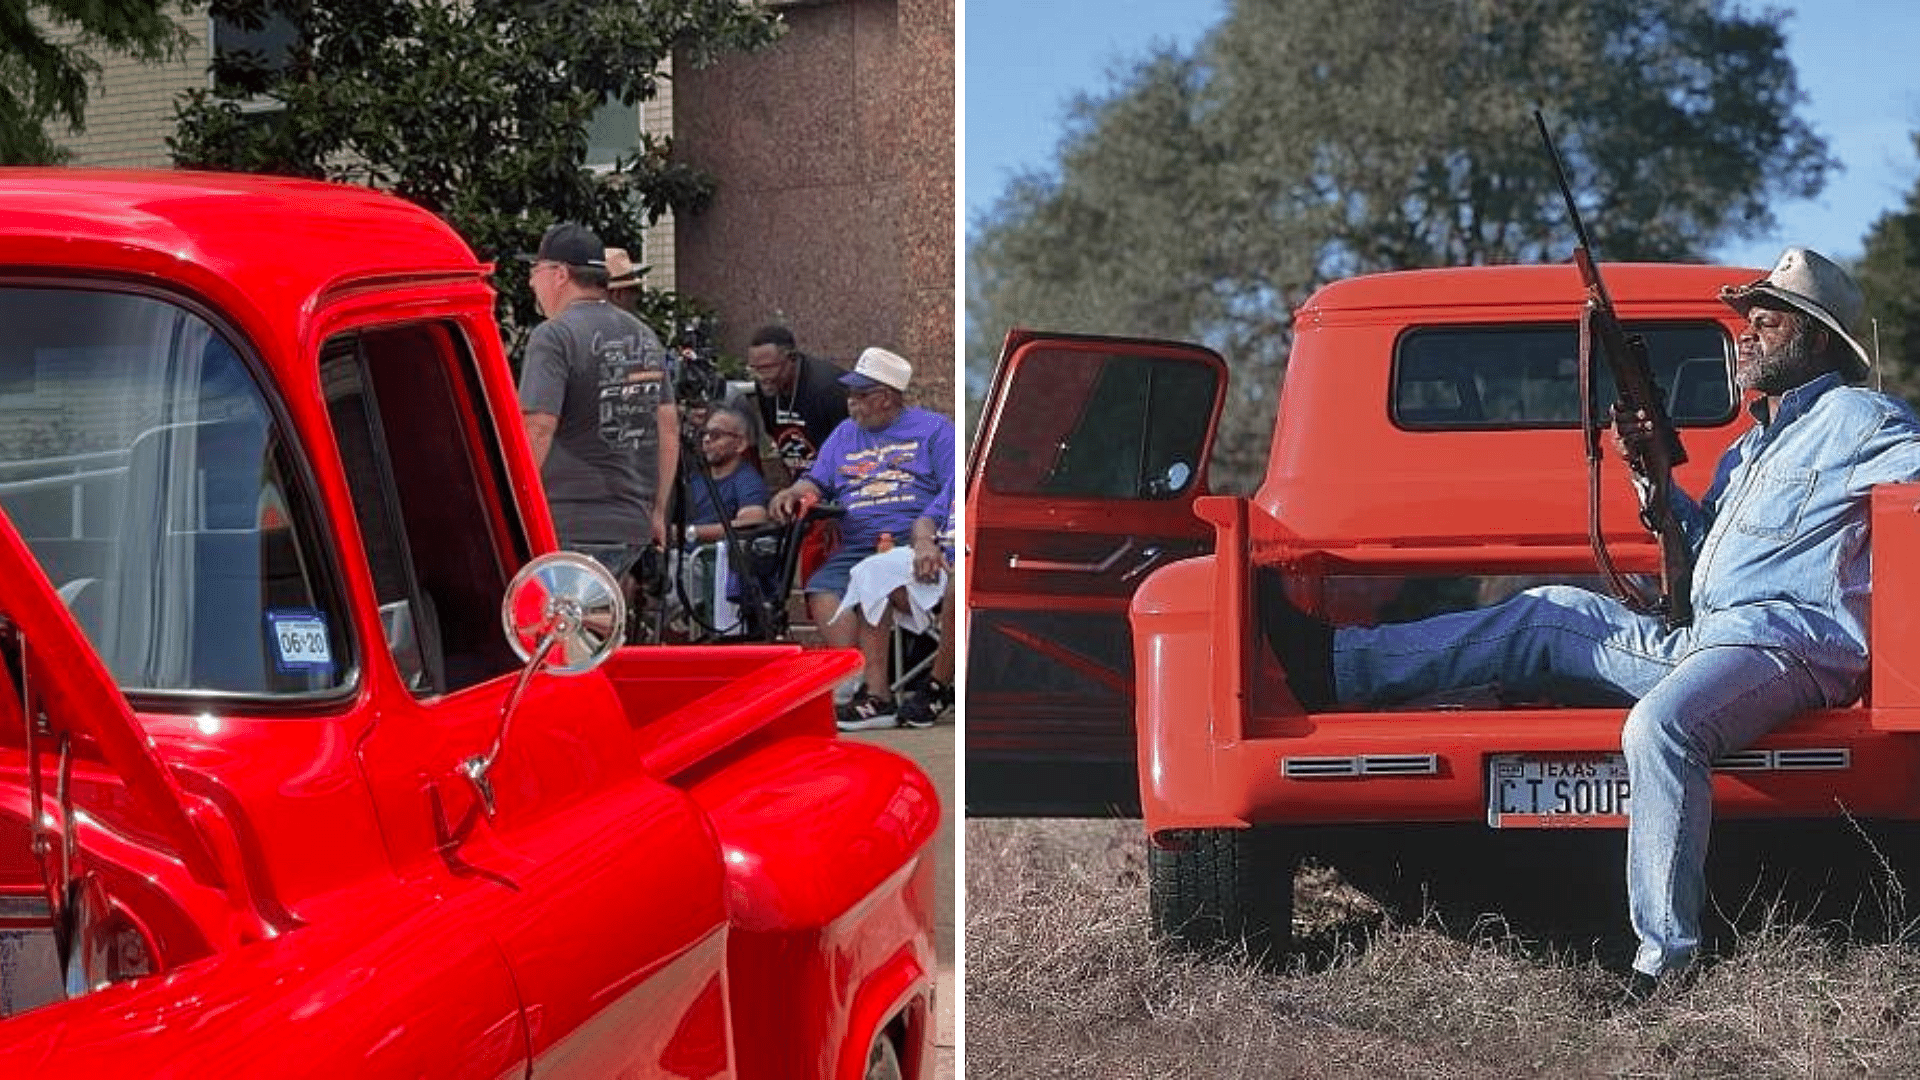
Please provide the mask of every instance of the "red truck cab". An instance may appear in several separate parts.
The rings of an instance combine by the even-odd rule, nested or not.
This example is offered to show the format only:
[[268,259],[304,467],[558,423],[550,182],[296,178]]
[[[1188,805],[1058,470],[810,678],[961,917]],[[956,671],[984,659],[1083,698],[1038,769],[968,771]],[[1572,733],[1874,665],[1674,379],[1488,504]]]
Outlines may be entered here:
[[[1003,356],[968,478],[972,565],[968,803],[969,813],[1140,813],[1150,838],[1156,923],[1177,940],[1212,941],[1224,926],[1284,940],[1288,891],[1273,882],[1322,836],[1386,835],[1402,851],[1420,846],[1417,830],[1445,826],[1498,831],[1623,826],[1618,748],[1624,709],[1503,700],[1490,690],[1460,692],[1387,712],[1304,712],[1257,626],[1256,576],[1282,574],[1293,602],[1341,624],[1393,621],[1496,601],[1525,586],[1563,580],[1601,589],[1589,544],[1576,343],[1583,289],[1573,266],[1505,266],[1386,273],[1329,284],[1299,309],[1264,480],[1250,498],[1207,494],[1204,472],[1226,365],[1194,345],[1014,333]],[[1916,666],[1902,646],[1912,606],[1892,601],[1913,588],[1910,549],[1920,488],[1898,485],[1875,491],[1875,648],[1870,701],[1802,716],[1717,767],[1714,799],[1722,817],[1908,819],[1920,812],[1920,744],[1911,738]],[[1721,285],[1753,280],[1757,271],[1702,266],[1615,265],[1603,272],[1627,330],[1644,335],[1690,459],[1675,479],[1699,496],[1724,448],[1750,423],[1729,379],[1738,317],[1716,298]],[[1655,573],[1658,551],[1639,523],[1630,485],[1609,448],[1601,515],[1614,558],[1627,572]],[[1098,428],[1106,472],[1096,481],[1079,452]],[[1076,694],[1075,682],[1102,686],[1104,698]]]
[[495,323],[488,267],[432,214],[373,191],[292,180],[178,173],[0,169],[0,783],[0,1075],[857,1077],[927,1075],[932,1055],[934,785],[902,757],[835,738],[830,691],[856,658],[783,646],[618,648],[611,581],[556,546]]

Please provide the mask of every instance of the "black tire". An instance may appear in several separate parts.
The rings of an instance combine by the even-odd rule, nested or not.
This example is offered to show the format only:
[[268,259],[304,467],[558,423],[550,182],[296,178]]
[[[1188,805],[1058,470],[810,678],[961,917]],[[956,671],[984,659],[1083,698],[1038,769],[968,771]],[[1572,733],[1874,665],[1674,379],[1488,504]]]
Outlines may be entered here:
[[1286,957],[1292,945],[1294,851],[1270,833],[1248,829],[1200,829],[1165,832],[1149,848],[1149,898],[1153,931],[1175,949],[1210,953],[1237,949],[1243,942],[1250,958],[1270,963]]
[[887,1032],[883,1030],[877,1035],[871,1047],[863,1080],[902,1080],[904,1076],[898,1055]]

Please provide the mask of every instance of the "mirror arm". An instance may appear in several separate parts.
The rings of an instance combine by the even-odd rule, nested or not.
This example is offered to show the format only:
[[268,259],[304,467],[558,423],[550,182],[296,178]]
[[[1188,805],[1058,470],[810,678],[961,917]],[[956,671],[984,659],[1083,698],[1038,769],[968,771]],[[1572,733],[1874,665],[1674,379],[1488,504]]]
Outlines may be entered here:
[[495,793],[489,774],[503,747],[513,714],[533,675],[544,663],[547,656],[566,632],[571,621],[564,613],[556,612],[549,615],[549,626],[522,671],[514,687],[503,704],[499,729],[491,746],[485,753],[472,756],[458,766],[457,771],[472,783],[480,800],[485,816],[491,821],[496,815]]
[[61,850],[59,864],[60,884],[63,890],[76,878],[77,852],[77,830],[74,825],[71,793],[72,749],[70,732],[62,732],[58,744],[58,760],[56,786],[56,796],[59,812]]
[[[44,787],[41,769],[41,756],[37,741],[38,731],[29,682],[26,637],[17,630],[12,638],[18,650],[20,662],[19,708],[23,726],[29,818],[28,823],[29,848],[40,868],[43,887],[56,935],[56,951],[64,956],[64,942],[59,938],[65,899],[64,877],[65,843],[51,835],[44,807]],[[14,690],[10,673],[0,666],[0,691],[10,694]],[[60,745],[64,761],[66,745],[64,737]],[[61,851],[57,859],[55,851],[56,842],[60,843]]]
[[[472,783],[485,816],[490,822],[497,813],[496,793],[489,774],[502,751],[514,715],[535,672],[545,668],[564,676],[595,670],[619,646],[626,610],[618,581],[599,562],[574,552],[555,552],[539,556],[516,573],[503,598],[501,616],[511,646],[526,662],[513,689],[503,701],[497,734],[488,750],[460,762],[454,770]],[[533,602],[539,602],[539,616],[533,616]],[[534,648],[528,649],[526,643],[537,638]],[[523,623],[518,615],[524,610],[528,616]]]

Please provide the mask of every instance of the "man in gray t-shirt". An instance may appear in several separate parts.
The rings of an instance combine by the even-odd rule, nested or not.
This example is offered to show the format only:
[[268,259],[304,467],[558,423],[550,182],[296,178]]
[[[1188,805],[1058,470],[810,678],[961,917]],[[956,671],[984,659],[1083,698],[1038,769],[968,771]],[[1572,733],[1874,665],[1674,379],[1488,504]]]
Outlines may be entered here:
[[665,352],[656,335],[640,321],[608,302],[604,250],[599,239],[582,225],[562,223],[547,230],[533,263],[532,288],[545,319],[529,337],[519,390],[523,417],[562,546],[596,555],[618,574],[625,571],[647,542],[665,543],[667,508],[660,492],[670,490],[679,457],[678,423]]

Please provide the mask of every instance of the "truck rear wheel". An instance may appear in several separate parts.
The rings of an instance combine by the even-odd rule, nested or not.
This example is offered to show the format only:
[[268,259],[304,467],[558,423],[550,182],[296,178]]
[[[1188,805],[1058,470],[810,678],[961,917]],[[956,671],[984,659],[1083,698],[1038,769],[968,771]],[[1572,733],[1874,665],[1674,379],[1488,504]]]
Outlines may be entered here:
[[1250,957],[1270,963],[1286,956],[1291,946],[1295,853],[1272,833],[1251,829],[1198,829],[1169,831],[1156,838],[1148,850],[1150,912],[1154,932],[1175,948],[1203,953],[1231,949],[1244,942]]

